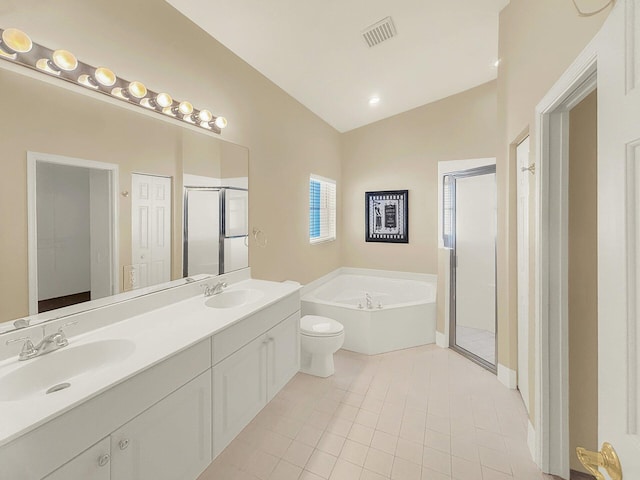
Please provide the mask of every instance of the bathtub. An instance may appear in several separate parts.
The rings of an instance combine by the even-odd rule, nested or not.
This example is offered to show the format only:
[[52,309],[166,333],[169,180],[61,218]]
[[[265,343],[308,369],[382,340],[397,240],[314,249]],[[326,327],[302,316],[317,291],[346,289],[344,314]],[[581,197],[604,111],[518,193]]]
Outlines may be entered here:
[[[332,318],[343,324],[345,332],[344,349],[371,355],[427,344],[435,342],[436,318],[436,295],[437,275],[363,270],[365,269],[340,269],[340,271],[329,275],[305,287],[302,297],[302,314],[320,315]],[[367,304],[367,294],[370,300]]]

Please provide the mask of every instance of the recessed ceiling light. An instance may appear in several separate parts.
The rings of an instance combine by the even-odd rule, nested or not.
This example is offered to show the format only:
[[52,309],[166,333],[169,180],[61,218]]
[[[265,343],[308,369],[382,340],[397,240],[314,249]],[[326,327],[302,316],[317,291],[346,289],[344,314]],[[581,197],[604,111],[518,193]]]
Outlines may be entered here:
[[379,103],[380,102],[380,98],[378,96],[374,96],[369,99],[369,104],[371,105],[375,105]]

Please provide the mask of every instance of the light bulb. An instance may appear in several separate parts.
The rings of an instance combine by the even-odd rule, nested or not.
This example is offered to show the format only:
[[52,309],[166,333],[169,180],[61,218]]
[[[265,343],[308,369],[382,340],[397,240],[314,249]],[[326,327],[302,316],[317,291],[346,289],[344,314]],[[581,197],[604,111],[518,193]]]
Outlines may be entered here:
[[218,128],[223,129],[227,126],[228,123],[226,118],[221,116],[216,118],[214,123]]
[[96,89],[99,87],[98,86],[95,80],[90,76],[86,74],[81,74],[78,79],[78,83],[90,88]]
[[49,60],[44,58],[40,58],[36,63],[37,68],[46,72],[50,74],[56,75],[60,75],[60,70],[55,70],[57,69],[52,68],[53,63]]
[[170,107],[172,105],[173,101],[172,97],[169,94],[165,93],[159,93],[156,97],[155,101],[158,106],[164,108]]
[[198,116],[200,121],[206,123],[212,120],[213,116],[211,112],[208,110],[204,109],[200,111]]
[[113,71],[105,67],[98,67],[95,71],[94,76],[96,81],[102,85],[108,87],[113,86],[116,82],[117,78]]
[[141,99],[145,97],[147,93],[147,90],[143,83],[136,81],[134,81],[129,84],[127,91],[135,98]]
[[53,62],[59,69],[67,71],[72,71],[76,69],[78,65],[78,62],[75,56],[70,52],[66,50],[57,50],[53,52],[52,57]]
[[2,40],[3,44],[7,46],[11,51],[19,53],[26,53],[31,50],[33,45],[31,40],[29,36],[25,33],[18,29],[14,28],[8,28],[3,31],[2,36]]
[[193,111],[193,106],[190,102],[186,101],[184,101],[180,103],[178,108],[180,113],[184,116],[190,115]]

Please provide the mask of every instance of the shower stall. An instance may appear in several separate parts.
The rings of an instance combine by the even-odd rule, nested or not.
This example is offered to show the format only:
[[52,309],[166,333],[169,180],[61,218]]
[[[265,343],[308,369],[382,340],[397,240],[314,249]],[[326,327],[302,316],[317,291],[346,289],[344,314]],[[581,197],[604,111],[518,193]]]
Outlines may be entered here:
[[450,346],[455,350],[491,371],[496,372],[497,319],[496,312],[496,234],[497,214],[496,191],[496,169],[494,164],[451,173],[443,178],[445,235],[446,246],[451,249]]
[[184,187],[183,271],[184,277],[203,273],[217,275],[248,267],[248,189],[234,187]]

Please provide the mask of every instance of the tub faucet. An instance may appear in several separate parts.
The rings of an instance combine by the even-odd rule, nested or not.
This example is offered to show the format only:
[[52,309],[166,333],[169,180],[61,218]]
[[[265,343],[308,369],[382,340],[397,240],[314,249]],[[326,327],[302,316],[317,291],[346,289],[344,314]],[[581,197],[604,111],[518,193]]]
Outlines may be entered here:
[[205,285],[204,286],[204,293],[205,297],[209,297],[220,293],[224,290],[223,289],[227,287],[227,283],[225,282],[218,282],[215,286]]
[[367,309],[371,309],[373,308],[373,304],[371,296],[370,297],[369,293],[365,293],[366,307]]

